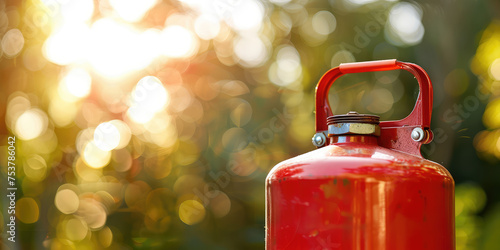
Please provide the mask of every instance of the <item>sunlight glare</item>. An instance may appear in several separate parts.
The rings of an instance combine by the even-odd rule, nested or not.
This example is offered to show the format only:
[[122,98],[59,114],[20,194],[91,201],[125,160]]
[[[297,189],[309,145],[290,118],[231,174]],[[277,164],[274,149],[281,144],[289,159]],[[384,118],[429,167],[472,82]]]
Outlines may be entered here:
[[67,65],[82,60],[86,54],[85,49],[87,45],[89,36],[89,27],[84,24],[69,24],[61,27],[50,35],[43,45],[43,55],[50,61],[59,65]]
[[89,20],[93,16],[94,10],[94,0],[87,0],[69,1],[59,1],[61,14],[65,22],[84,22]]
[[129,109],[127,113],[130,118],[136,122],[141,123],[145,123],[152,119],[156,113],[164,109],[170,99],[166,90],[163,85],[159,79],[153,76],[146,76],[140,80],[132,92],[131,97],[131,104]]
[[110,4],[120,17],[126,21],[131,22],[135,22],[140,21],[149,10],[157,4],[157,0],[139,0],[141,1],[133,0],[109,0]]
[[241,1],[237,4],[229,5],[227,13],[231,13],[229,24],[235,29],[240,31],[245,30],[254,30],[256,31],[260,29],[264,15],[264,9],[262,5],[259,1],[253,0],[249,0],[245,1]]
[[199,42],[192,32],[185,28],[181,26],[177,25],[172,25],[166,27],[162,32],[161,39],[161,43],[163,47],[163,54],[168,57],[176,58],[180,58],[187,57],[194,55],[197,51],[199,46]]
[[138,45],[137,53],[135,53],[135,68],[140,69],[144,68],[151,64],[155,58],[161,55],[163,45],[161,41],[161,34],[162,34],[161,30],[153,28],[149,28],[142,32],[137,39],[138,39]]
[[59,89],[58,87],[60,97],[66,101],[70,102],[78,100],[84,97],[88,96],[91,90],[91,85],[92,79],[85,69],[81,68],[72,68],[67,72],[61,80],[59,84]]
[[122,76],[133,70],[137,70],[137,59],[142,56],[142,52],[139,47],[137,49],[139,33],[131,28],[110,18],[104,18],[97,21],[92,25],[90,34],[89,55],[88,61],[98,73],[108,78]]

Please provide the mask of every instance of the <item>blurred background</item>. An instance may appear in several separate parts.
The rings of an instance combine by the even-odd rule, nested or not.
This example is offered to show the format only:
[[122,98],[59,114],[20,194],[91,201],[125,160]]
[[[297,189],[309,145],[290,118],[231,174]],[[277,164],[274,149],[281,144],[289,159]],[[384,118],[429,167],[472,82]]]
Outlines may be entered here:
[[[7,179],[8,135],[16,135],[17,241],[14,245],[3,239],[2,248],[48,249],[263,249],[265,216],[264,180],[269,170],[278,162],[314,149],[310,139],[314,133],[314,88],[321,75],[339,63],[393,58],[418,64],[428,72],[434,84],[433,130],[436,136],[433,142],[422,149],[424,156],[447,167],[456,180],[456,231],[457,249],[498,249],[500,239],[500,2],[493,0],[458,1],[292,0],[40,0],[23,1],[7,0],[0,3],[0,87],[1,147],[0,152],[2,178]],[[382,120],[401,119],[411,112],[418,93],[417,83],[410,73],[401,71],[357,74],[342,77],[330,93],[330,101],[335,115],[353,110],[380,115]],[[5,237],[8,200],[3,196],[0,229]],[[2,179],[2,191],[8,184]]]

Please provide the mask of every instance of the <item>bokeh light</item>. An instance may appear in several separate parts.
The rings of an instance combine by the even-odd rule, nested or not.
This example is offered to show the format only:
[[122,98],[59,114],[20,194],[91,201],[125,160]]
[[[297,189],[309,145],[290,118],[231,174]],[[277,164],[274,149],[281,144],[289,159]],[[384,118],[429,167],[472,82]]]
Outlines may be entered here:
[[23,167],[24,172],[27,178],[31,180],[31,181],[38,182],[44,180],[47,174],[48,170],[46,162],[44,158],[39,155],[33,155],[24,162]]
[[220,194],[215,197],[215,198],[211,200],[210,205],[210,207],[214,216],[220,218],[225,216],[230,212],[231,206],[231,202],[228,196],[224,193],[220,193]]
[[74,96],[69,96],[71,95],[65,96],[71,98],[71,101],[67,101],[62,99],[58,94],[57,97],[54,97],[49,105],[48,110],[49,115],[51,119],[55,124],[56,126],[61,127],[65,127],[71,124],[75,120],[78,110],[74,102]]
[[106,212],[102,204],[94,199],[89,198],[85,198],[80,201],[79,207],[76,213],[83,219],[84,223],[86,223],[91,230],[96,230],[104,227],[107,217]]
[[76,194],[74,190],[68,188],[66,189],[59,189],[55,196],[55,205],[59,211],[65,214],[71,214],[77,211],[77,210],[79,206],[79,198],[77,194]]
[[199,43],[197,39],[190,30],[178,25],[174,25],[166,27],[162,32],[160,40],[163,48],[163,54],[168,57],[176,58],[187,57],[194,55],[198,49]]
[[389,14],[389,28],[384,30],[386,31],[386,36],[390,42],[396,45],[414,45],[420,43],[424,35],[424,28],[421,22],[422,16],[422,12],[416,5],[409,3],[405,2],[401,2],[392,7]]
[[472,183],[465,183],[456,187],[455,196],[456,231],[457,249],[467,249],[476,248],[481,229],[480,228],[480,220],[476,214],[483,209],[486,202],[486,195],[483,189],[476,184]]
[[239,64],[250,67],[255,67],[260,65],[264,63],[268,58],[268,52],[266,46],[262,40],[258,37],[241,37],[235,41],[234,48],[234,52],[236,57],[241,60]]
[[169,100],[169,96],[159,79],[155,77],[151,76],[146,76],[139,81],[136,86],[132,92],[130,108],[128,110],[128,116],[134,121],[140,123],[145,123],[149,121],[154,117],[156,113],[160,111],[168,104]]
[[16,29],[11,29],[5,33],[1,41],[1,47],[4,54],[8,57],[14,57],[18,54],[19,54],[23,47],[25,43],[24,38],[20,30]]
[[42,110],[38,109],[31,109],[22,113],[17,119],[15,126],[15,131],[19,138],[23,140],[30,140],[36,138],[42,134],[47,128],[48,124],[48,120],[46,114]]
[[273,63],[269,69],[269,79],[275,84],[279,86],[286,86],[292,83],[297,82],[301,80],[302,72],[302,68],[299,54],[294,47],[290,46],[284,46],[278,50],[275,63]]
[[[498,199],[495,195],[500,154],[500,22],[495,19],[495,5],[484,0],[474,4],[369,0],[307,1],[273,0],[220,1],[190,0],[99,0],[44,0],[23,2],[9,1],[0,3],[0,68],[2,79],[0,101],[5,109],[0,115],[5,117],[3,136],[16,136],[16,171],[18,231],[22,238],[17,249],[154,249],[263,249],[265,234],[264,177],[274,164],[312,149],[310,139],[314,129],[314,87],[324,72],[343,63],[394,58],[419,64],[429,72],[434,84],[433,130],[436,141],[422,149],[429,158],[446,166],[456,179],[456,223],[457,249],[496,249],[500,222]],[[403,70],[341,76],[328,97],[334,114],[353,110],[380,115],[382,120],[403,119],[411,110],[417,96],[415,78]]]
[[483,115],[483,121],[486,126],[491,129],[493,129],[500,128],[500,99],[496,99],[488,104],[485,111]]
[[332,33],[336,28],[337,23],[335,17],[331,12],[327,11],[320,11],[316,13],[315,13],[313,17],[312,18],[312,26],[315,32],[322,35],[328,35]]
[[231,26],[237,30],[241,31],[248,30],[258,30],[262,24],[262,20],[264,16],[264,9],[260,1],[254,0],[248,0],[246,1],[240,1],[233,5],[231,9],[227,10],[230,15],[229,20],[227,20]]
[[192,225],[196,224],[200,222],[204,219],[205,215],[205,209],[201,203],[195,200],[187,200],[183,202],[182,202],[179,207],[179,216],[182,221],[183,222],[188,225]]
[[494,59],[496,60],[492,62],[490,67],[489,70],[490,73],[493,79],[497,81],[500,81],[500,59]]
[[104,122],[106,123],[102,123],[97,126],[94,132],[94,142],[96,146],[100,149],[104,151],[109,151],[117,147],[120,143],[120,132],[117,127],[113,124],[109,122]]
[[341,50],[337,52],[333,55],[333,56],[330,63],[331,67],[337,67],[342,63],[346,63],[355,62],[356,60],[354,56],[350,51],[346,50]]
[[112,244],[113,240],[113,234],[109,227],[103,227],[103,228],[99,230],[98,237],[98,239],[102,246],[106,248],[107,247],[108,247]]
[[201,15],[196,18],[195,23],[195,31],[197,35],[201,38],[205,40],[209,40],[214,38],[219,34],[220,30],[220,25],[219,20],[210,15]]
[[37,222],[39,219],[40,212],[38,203],[32,198],[30,197],[23,197],[16,201],[16,217],[23,223],[27,224],[31,224]]
[[85,163],[89,166],[93,168],[100,168],[104,167],[110,162],[111,156],[111,152],[108,150],[103,150],[96,145],[96,142],[92,141],[90,142],[89,142],[84,146],[82,158]]
[[69,219],[66,223],[66,233],[69,240],[76,241],[80,241],[84,239],[87,235],[88,231],[88,228],[86,222],[79,218],[71,218],[73,219]]
[[82,98],[88,96],[91,90],[91,85],[92,79],[85,69],[81,68],[72,68],[63,76],[60,83],[58,88],[60,97],[66,101],[71,102]]
[[118,130],[119,134],[119,139],[115,149],[121,149],[127,146],[129,143],[131,139],[131,133],[130,129],[126,123],[120,120],[113,120],[109,122],[109,123]]

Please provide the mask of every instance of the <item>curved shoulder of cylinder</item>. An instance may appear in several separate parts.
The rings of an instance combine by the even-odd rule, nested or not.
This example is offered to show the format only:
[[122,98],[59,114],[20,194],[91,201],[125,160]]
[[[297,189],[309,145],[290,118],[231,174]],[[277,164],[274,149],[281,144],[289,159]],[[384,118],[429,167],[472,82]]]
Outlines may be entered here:
[[289,177],[300,178],[315,178],[319,176],[334,176],[344,174],[369,175],[373,174],[383,176],[394,176],[414,178],[428,177],[431,178],[437,177],[438,178],[447,177],[452,178],[449,172],[444,167],[437,163],[419,157],[378,146],[368,146],[331,145],[300,155],[284,161],[274,166],[267,176],[268,180],[272,179]]

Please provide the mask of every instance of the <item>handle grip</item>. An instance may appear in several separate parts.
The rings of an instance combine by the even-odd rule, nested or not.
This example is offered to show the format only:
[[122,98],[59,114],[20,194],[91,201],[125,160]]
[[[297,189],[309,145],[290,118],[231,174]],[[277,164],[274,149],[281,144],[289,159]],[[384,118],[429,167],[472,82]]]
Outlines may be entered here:
[[[394,149],[420,156],[420,146],[424,143],[429,143],[432,139],[432,133],[430,130],[430,124],[432,111],[433,97],[432,84],[430,79],[426,72],[419,66],[415,64],[397,61],[396,59],[387,60],[373,61],[351,63],[346,63],[330,70],[322,76],[316,88],[316,133],[323,133],[328,130],[327,117],[333,116],[328,99],[328,95],[330,88],[339,77],[346,74],[366,72],[383,71],[402,69],[408,71],[414,75],[418,82],[420,91],[416,103],[412,112],[406,117],[400,120],[392,121],[384,121],[380,123],[381,133],[379,140],[379,144],[385,147]],[[421,128],[424,133],[423,137],[418,142],[411,138],[411,134],[415,128]]]

